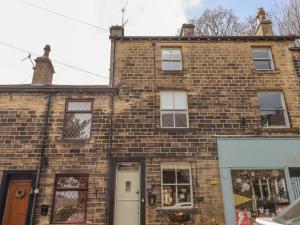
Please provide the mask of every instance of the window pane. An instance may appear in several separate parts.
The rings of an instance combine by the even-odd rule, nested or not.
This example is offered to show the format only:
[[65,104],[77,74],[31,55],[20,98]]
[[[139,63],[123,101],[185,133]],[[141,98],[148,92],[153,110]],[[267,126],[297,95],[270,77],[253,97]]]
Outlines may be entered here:
[[187,169],[177,169],[177,182],[178,184],[183,183],[188,184],[186,183],[190,183],[190,177],[189,170]]
[[66,189],[73,188],[86,188],[88,183],[87,178],[86,176],[80,177],[73,176],[69,176],[67,177],[59,177],[57,178],[57,182],[56,187],[61,189],[62,188]]
[[66,115],[64,131],[64,137],[66,138],[70,138],[87,139],[90,137],[91,119],[91,114],[89,113],[67,113]]
[[187,109],[187,96],[186,92],[174,92],[174,109]]
[[176,180],[175,179],[175,169],[164,169],[163,172],[163,184],[175,184]]
[[179,203],[183,203],[184,202],[189,204],[184,205],[180,204],[180,206],[191,206],[191,199],[190,186],[188,185],[178,185],[177,189],[178,191],[178,201]]
[[285,118],[284,113],[282,110],[273,111],[267,110],[269,111],[261,111],[261,114],[262,126],[266,127],[275,126],[286,126]]
[[68,111],[91,111],[92,109],[92,103],[88,101],[84,102],[86,101],[71,101],[69,102],[68,103]]
[[173,109],[173,93],[171,92],[161,92],[160,95],[160,99],[161,109]]
[[176,186],[172,185],[163,185],[163,192],[162,197],[163,195],[162,203],[163,201],[163,206],[174,206],[176,202]]
[[174,127],[174,118],[173,113],[174,115],[173,111],[165,111],[161,112],[162,127]]
[[282,105],[281,98],[282,93],[280,92],[258,92],[258,94],[259,106],[261,110],[266,109],[273,109],[277,110],[279,109],[283,109]]
[[162,49],[162,60],[181,60],[181,49]]
[[80,223],[84,222],[84,218],[86,205],[86,191],[56,191],[55,196],[55,202],[53,216],[53,222],[56,223]]
[[175,127],[187,127],[187,114],[184,110],[184,112],[180,112],[176,111],[175,114]]
[[162,70],[171,71],[173,71],[182,70],[182,66],[181,61],[162,61]]
[[253,56],[254,60],[256,58],[265,58],[263,59],[269,58],[270,54],[270,49],[252,49]]
[[270,60],[254,60],[254,68],[257,69],[265,69],[269,70],[272,69],[270,62]]

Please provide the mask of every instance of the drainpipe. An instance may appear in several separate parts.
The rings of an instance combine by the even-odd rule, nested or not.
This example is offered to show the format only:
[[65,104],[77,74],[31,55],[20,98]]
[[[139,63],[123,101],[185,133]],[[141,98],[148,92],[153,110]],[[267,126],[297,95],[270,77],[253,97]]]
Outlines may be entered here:
[[[111,172],[111,159],[112,147],[112,143],[113,123],[113,109],[114,97],[113,99],[114,94],[114,90],[110,93],[110,105],[109,112],[110,110],[109,127],[109,151],[107,157],[108,157],[108,161],[107,186],[108,193],[107,194],[107,202],[106,223],[107,225],[110,224],[109,221],[110,215],[109,217],[110,211],[110,205],[111,197],[110,199],[111,192],[110,188]],[[115,39],[113,39],[112,44],[113,52],[112,64],[112,72],[111,74],[112,78],[111,83],[111,87],[114,89],[115,69],[115,53],[116,55],[115,47],[116,43]]]
[[40,155],[40,163],[37,171],[37,175],[35,185],[33,194],[34,194],[33,198],[33,202],[32,209],[30,217],[30,225],[34,225],[34,218],[37,200],[38,195],[39,191],[39,185],[42,167],[43,167],[44,158],[44,154],[47,138],[48,138],[47,133],[48,127],[48,123],[50,112],[50,110],[52,95],[50,92],[48,96],[47,108],[45,114],[45,119],[43,127],[43,131],[42,144]]

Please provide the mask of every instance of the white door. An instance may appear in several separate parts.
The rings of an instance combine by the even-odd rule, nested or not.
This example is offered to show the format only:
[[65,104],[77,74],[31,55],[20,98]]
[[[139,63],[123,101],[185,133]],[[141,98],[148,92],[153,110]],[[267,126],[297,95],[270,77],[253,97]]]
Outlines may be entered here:
[[115,225],[140,225],[140,192],[140,167],[139,163],[129,163],[117,163],[116,177],[115,208]]

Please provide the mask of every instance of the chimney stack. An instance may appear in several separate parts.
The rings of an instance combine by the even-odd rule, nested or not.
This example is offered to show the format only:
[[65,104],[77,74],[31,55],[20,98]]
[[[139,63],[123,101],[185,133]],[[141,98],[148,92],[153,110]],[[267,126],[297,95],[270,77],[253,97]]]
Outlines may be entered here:
[[34,68],[34,72],[32,82],[32,84],[44,84],[48,85],[52,84],[53,74],[55,73],[54,68],[50,59],[49,58],[49,54],[51,50],[50,45],[46,45],[44,48],[44,52],[43,56],[39,57],[38,56],[35,60],[36,64]]
[[194,31],[195,25],[193,24],[183,24],[181,29],[180,36],[185,37],[194,36]]
[[257,13],[256,16],[258,24],[256,30],[255,35],[258,36],[273,36],[272,23],[271,21],[266,19],[266,15],[265,11],[262,7],[260,8],[259,8]]
[[115,25],[116,26],[111,26],[110,29],[110,36],[124,36],[124,28],[123,26]]

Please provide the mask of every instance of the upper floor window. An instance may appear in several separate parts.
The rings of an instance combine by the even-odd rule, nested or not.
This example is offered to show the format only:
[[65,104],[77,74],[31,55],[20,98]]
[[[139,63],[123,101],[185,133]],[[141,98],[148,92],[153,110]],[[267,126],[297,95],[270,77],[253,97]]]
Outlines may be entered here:
[[287,112],[284,99],[282,92],[274,91],[270,92],[257,92],[258,98],[261,117],[261,122],[263,127],[289,127],[289,124]]
[[189,208],[193,206],[193,198],[192,183],[191,170],[190,163],[186,162],[175,162],[173,163],[162,163],[161,167],[162,181],[161,187],[162,199],[162,208]]
[[274,65],[272,57],[272,53],[270,48],[252,48],[253,61],[254,69],[259,70],[272,70],[274,69]]
[[161,92],[160,93],[160,103],[161,123],[161,127],[164,128],[184,128],[188,127],[188,114],[187,93],[184,91],[163,91]]
[[85,218],[87,198],[88,176],[86,175],[56,175],[54,187],[53,211],[52,216],[52,223],[76,223],[76,224],[85,222]]
[[182,62],[181,49],[179,48],[163,48],[161,51],[162,70],[167,71],[175,71],[182,70]]
[[63,136],[64,138],[75,139],[89,139],[90,137],[91,122],[92,112],[92,100],[67,100],[66,104],[65,119],[64,123]]

